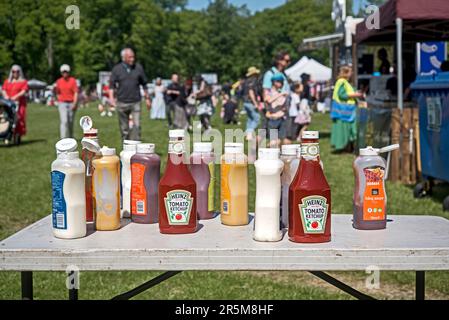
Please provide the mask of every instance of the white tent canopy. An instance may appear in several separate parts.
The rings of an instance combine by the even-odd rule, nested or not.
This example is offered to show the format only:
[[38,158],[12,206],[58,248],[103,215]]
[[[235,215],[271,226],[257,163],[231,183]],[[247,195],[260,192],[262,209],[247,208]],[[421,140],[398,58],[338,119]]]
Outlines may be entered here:
[[331,79],[332,75],[332,70],[328,67],[311,58],[304,56],[291,67],[285,70],[286,75],[293,81],[301,81],[301,75],[305,73],[310,75],[312,81],[327,81]]

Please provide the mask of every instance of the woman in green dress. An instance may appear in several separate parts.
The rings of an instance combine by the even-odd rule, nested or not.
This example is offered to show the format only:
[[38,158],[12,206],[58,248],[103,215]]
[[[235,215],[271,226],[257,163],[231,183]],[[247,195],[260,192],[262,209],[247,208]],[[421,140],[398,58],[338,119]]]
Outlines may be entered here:
[[352,152],[357,135],[356,113],[357,105],[356,99],[362,97],[364,93],[356,92],[349,81],[352,75],[352,69],[347,66],[342,66],[339,71],[338,79],[336,81],[333,93],[331,111],[332,126],[331,131],[331,145],[334,147],[335,151],[348,151]]

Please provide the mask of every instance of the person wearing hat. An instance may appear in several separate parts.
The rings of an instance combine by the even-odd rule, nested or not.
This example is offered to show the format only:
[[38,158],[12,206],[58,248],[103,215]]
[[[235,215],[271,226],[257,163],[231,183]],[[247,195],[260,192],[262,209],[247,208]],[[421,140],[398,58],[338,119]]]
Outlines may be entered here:
[[[283,91],[284,81],[284,76],[280,73],[274,73],[271,79],[272,83],[272,88],[266,92],[265,99],[266,107],[265,116],[267,120],[267,133],[270,140],[270,147],[279,147],[282,140],[286,143],[287,134],[286,130],[287,121],[286,123],[287,115],[287,97],[290,93]],[[272,130],[276,130],[277,136],[273,136]]]
[[60,68],[61,76],[56,82],[54,88],[55,93],[58,103],[57,102],[60,119],[60,138],[73,138],[73,123],[78,100],[78,87],[76,79],[69,74],[71,70],[69,65],[63,64]]
[[247,114],[246,133],[247,140],[252,140],[254,136],[255,131],[259,125],[260,115],[258,110],[259,100],[259,91],[257,87],[258,83],[258,78],[260,74],[260,70],[253,66],[248,68],[246,75],[246,78],[243,85],[243,105]]

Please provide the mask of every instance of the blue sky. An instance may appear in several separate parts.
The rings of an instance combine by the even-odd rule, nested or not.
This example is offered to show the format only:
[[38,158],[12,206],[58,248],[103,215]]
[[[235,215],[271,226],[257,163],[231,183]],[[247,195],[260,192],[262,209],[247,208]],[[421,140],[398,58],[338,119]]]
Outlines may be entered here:
[[[283,4],[287,1],[285,0],[231,0],[227,0],[233,4],[239,6],[246,4],[249,9],[253,12],[256,11],[260,11],[267,8],[273,8]],[[199,10],[206,8],[209,2],[208,0],[188,0],[188,9]]]

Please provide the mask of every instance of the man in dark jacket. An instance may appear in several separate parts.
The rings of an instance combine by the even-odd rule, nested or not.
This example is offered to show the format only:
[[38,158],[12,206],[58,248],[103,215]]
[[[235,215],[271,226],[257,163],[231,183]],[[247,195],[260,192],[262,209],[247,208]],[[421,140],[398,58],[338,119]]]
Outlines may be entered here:
[[[111,73],[109,97],[112,105],[116,107],[118,115],[122,140],[128,139],[133,140],[141,140],[140,120],[141,110],[141,86],[143,87],[143,91],[148,109],[151,107],[151,101],[146,88],[148,81],[142,66],[135,62],[135,55],[132,49],[126,48],[121,51],[122,61],[113,68]],[[130,115],[132,115],[133,127],[130,132],[129,121]]]

